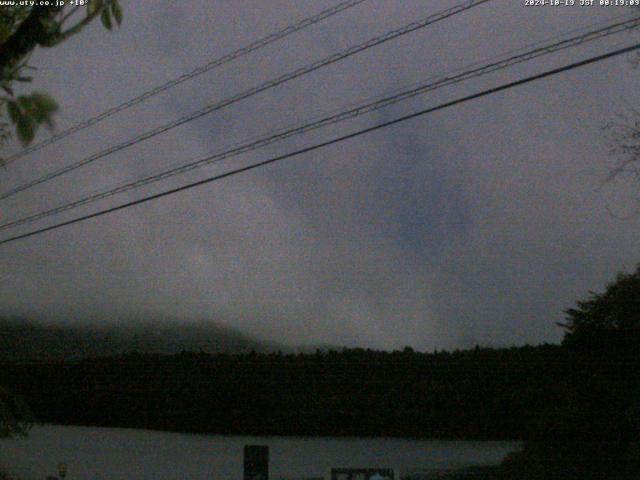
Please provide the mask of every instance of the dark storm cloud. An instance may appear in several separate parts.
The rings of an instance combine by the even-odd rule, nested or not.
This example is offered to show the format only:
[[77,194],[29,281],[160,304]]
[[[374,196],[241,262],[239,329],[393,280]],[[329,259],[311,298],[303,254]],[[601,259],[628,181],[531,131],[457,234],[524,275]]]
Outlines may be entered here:
[[[573,301],[637,260],[638,216],[622,223],[609,214],[608,208],[627,208],[638,186],[630,183],[599,189],[607,170],[607,147],[599,128],[627,105],[638,105],[637,72],[623,59],[618,59],[454,108],[256,171],[119,213],[3,247],[0,300],[5,311],[51,318],[104,320],[122,317],[159,315],[185,319],[209,318],[263,337],[294,343],[358,344],[389,348],[408,344],[421,348],[555,341],[560,336],[553,324]],[[145,142],[4,203],[2,216],[8,218],[136,177],[350,104],[572,29],[621,14],[623,10],[602,8],[524,8],[523,2],[499,0],[364,53]],[[58,124],[61,129],[331,4],[327,1],[185,2],[129,2],[122,29],[109,35],[96,25],[58,49],[35,54],[37,87],[52,92],[63,107]],[[4,188],[73,161],[239,91],[456,2],[372,1],[184,85],[10,166],[0,178]],[[298,138],[166,182],[175,185],[239,164],[262,159],[417,109],[638,39],[638,34],[629,34],[560,54],[405,103],[355,121]]]

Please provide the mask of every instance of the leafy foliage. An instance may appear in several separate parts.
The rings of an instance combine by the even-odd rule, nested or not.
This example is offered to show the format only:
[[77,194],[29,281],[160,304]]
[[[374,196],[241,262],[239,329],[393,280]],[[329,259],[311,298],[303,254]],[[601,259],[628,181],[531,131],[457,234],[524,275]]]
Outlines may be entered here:
[[615,281],[607,285],[603,293],[590,292],[589,296],[586,300],[578,301],[576,307],[566,310],[566,323],[561,324],[565,331],[563,345],[571,347],[593,350],[617,350],[632,351],[640,347],[640,264],[634,272],[629,274],[621,273],[616,277]]
[[53,115],[58,108],[57,104],[51,97],[44,93],[40,92],[34,92],[33,94],[19,96],[15,99],[11,99],[7,101],[7,110],[11,121],[16,127],[16,131],[19,139],[24,146],[33,141],[37,127],[42,124],[51,129],[53,128]]
[[[14,125],[19,141],[25,146],[30,143],[41,126],[53,128],[53,116],[59,107],[52,98],[41,92],[16,96],[14,89],[16,83],[27,83],[32,81],[32,77],[23,73],[34,68],[28,65],[30,54],[38,47],[50,48],[60,44],[78,33],[93,20],[99,16],[104,27],[111,31],[114,23],[120,25],[123,17],[122,8],[117,0],[92,0],[85,6],[51,6],[25,5],[5,6],[0,9],[0,88],[3,92],[0,96],[0,145],[4,144],[11,136],[11,126]],[[85,18],[77,19],[78,13],[86,10]]]

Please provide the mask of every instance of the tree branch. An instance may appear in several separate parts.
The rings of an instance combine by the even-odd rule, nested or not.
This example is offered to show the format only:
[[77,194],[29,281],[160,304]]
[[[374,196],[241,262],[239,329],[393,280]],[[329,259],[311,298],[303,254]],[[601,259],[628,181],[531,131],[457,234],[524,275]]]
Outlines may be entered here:
[[75,6],[65,15],[61,18],[60,23],[63,24],[81,8],[80,6]]
[[55,16],[62,10],[63,6],[34,6],[30,13],[17,29],[0,47],[0,75],[4,76],[5,71],[14,66],[31,51],[38,45],[49,46],[52,35],[51,26]]
[[88,15],[82,20],[72,27],[63,32],[59,33],[55,38],[50,46],[56,45],[64,41],[70,37],[78,33],[95,18],[102,13],[102,11],[110,5],[110,2],[101,8],[98,8]]

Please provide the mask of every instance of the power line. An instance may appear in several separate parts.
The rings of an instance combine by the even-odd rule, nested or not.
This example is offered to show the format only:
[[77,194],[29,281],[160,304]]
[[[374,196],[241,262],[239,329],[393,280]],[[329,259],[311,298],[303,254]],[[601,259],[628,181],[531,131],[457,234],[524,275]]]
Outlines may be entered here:
[[525,84],[591,64],[640,49],[640,43],[616,50],[534,75],[473,94],[410,114],[402,116],[392,120],[323,142],[260,162],[223,173],[179,187],[155,194],[73,219],[12,237],[0,241],[0,245],[12,242],[87,220],[154,200],[255,169],[316,150],[418,117],[440,110]]
[[304,19],[281,30],[277,31],[250,44],[200,66],[189,72],[145,92],[103,112],[68,128],[7,158],[4,163],[11,162],[54,143],[75,133],[92,126],[120,112],[143,102],[156,95],[250,53],[333,16],[368,0],[349,0],[338,4],[315,15]]
[[440,88],[481,76],[552,53],[634,28],[640,25],[640,18],[634,18],[591,31],[496,61],[480,67],[444,77],[432,82],[363,104],[275,134],[264,137],[219,153],[214,154],[131,181],[106,190],[91,194],[77,200],[15,220],[0,224],[0,230],[6,229],[29,223],[122,193],[216,162],[261,148],[270,144],[326,126],[347,120]]
[[205,107],[197,111],[135,137],[122,143],[108,148],[98,153],[66,166],[0,194],[0,201],[23,191],[53,179],[89,164],[97,160],[151,138],[184,124],[192,121],[237,102],[262,92],[366,50],[468,10],[492,0],[468,0],[468,1],[381,35],[362,43],[298,69],[228,98],[220,102]]

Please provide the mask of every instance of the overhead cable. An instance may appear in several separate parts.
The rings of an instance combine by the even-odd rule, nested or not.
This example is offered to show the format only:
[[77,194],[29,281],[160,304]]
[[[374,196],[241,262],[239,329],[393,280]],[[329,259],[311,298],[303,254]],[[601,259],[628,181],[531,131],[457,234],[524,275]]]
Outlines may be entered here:
[[1,240],[0,245],[23,239],[111,213],[155,200],[245,172],[259,168],[313,151],[397,124],[437,111],[510,89],[525,84],[608,59],[640,49],[640,43],[589,58],[514,81],[432,107],[399,117],[392,120],[304,148],[256,163],[229,171],[175,188],[69,220]]
[[492,0],[470,0],[376,37],[365,42],[283,75],[221,101],[203,108],[139,135],[122,143],[112,146],[107,149],[20,185],[0,194],[0,200],[8,198],[18,193],[46,182],[92,163],[107,156],[125,149],[182,125],[190,122],[242,100],[297,78],[381,44],[458,14]]
[[288,129],[215,154],[210,154],[201,158],[119,185],[115,187],[91,194],[78,199],[50,209],[0,224],[0,231],[26,224],[122,193],[229,158],[261,148],[293,136],[298,135],[365,114],[431,91],[484,75],[549,54],[640,26],[640,17],[625,21],[546,45],[453,75],[443,77],[435,81],[330,115],[294,128]]
[[75,133],[90,127],[122,111],[126,110],[178,85],[255,51],[344,11],[368,0],[349,0],[340,3],[313,16],[304,19],[297,23],[275,32],[236,50],[196,68],[189,72],[146,91],[101,113],[63,130],[40,142],[36,143],[5,159],[5,164],[9,163],[61,140]]

